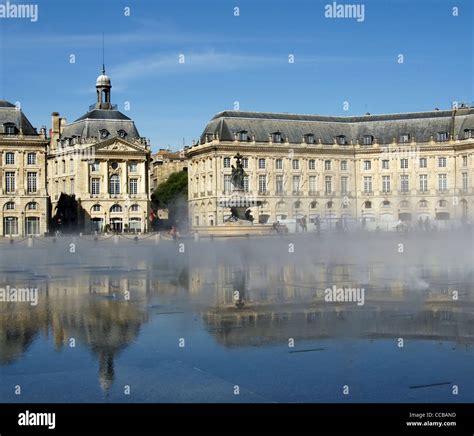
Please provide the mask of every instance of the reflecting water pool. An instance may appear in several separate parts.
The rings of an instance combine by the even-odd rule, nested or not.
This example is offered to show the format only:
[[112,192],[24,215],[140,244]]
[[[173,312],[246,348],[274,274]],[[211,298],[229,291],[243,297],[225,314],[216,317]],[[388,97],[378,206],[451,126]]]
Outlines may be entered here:
[[0,340],[0,401],[7,402],[470,402],[474,401],[474,325],[473,248],[471,236],[445,235],[404,239],[397,235],[318,238],[302,236],[256,240],[129,242],[73,240],[63,238],[54,244],[47,240],[32,247],[0,245]]

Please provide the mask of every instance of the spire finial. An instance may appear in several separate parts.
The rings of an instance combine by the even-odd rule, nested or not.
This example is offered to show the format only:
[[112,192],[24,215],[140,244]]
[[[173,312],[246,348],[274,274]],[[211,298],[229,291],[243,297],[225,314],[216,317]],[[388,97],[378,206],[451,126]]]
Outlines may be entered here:
[[103,57],[102,74],[105,74],[105,35],[103,32],[102,37],[103,35],[102,42],[102,53]]

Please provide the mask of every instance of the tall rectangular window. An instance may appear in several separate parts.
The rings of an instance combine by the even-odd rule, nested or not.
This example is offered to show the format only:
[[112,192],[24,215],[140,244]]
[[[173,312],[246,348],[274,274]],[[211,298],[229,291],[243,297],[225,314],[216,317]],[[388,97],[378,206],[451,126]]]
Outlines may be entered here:
[[390,176],[382,176],[382,192],[385,193],[390,193],[391,191],[391,183]]
[[94,162],[90,164],[90,171],[93,172],[98,172],[100,168],[99,162],[98,161],[94,161]]
[[447,174],[438,174],[438,185],[439,191],[443,192],[447,191]]
[[293,189],[293,193],[299,193],[300,189],[300,176],[293,176],[292,185]]
[[401,164],[401,169],[407,169],[408,167],[408,159],[404,158],[400,160]]
[[223,160],[223,164],[224,168],[230,168],[231,166],[231,159],[229,157],[225,157]]
[[298,159],[294,159],[292,162],[292,166],[293,170],[299,170],[299,161]]
[[438,158],[438,167],[446,167],[446,159],[445,157],[442,157]]
[[420,191],[423,192],[427,192],[428,190],[428,176],[425,174],[423,174],[419,176],[420,184]]
[[259,175],[259,193],[266,193],[267,189],[267,184],[266,175]]
[[330,160],[326,160],[324,163],[325,170],[331,170],[331,162]]
[[15,154],[12,152],[7,152],[5,155],[5,163],[8,165],[13,165],[15,162]]
[[91,178],[90,191],[91,194],[94,195],[99,195],[100,193],[100,178]]
[[281,170],[283,167],[283,160],[279,158],[280,159],[276,159],[275,163],[276,167],[277,170]]
[[427,168],[427,158],[424,157],[419,159],[419,167],[422,168]]
[[468,156],[462,156],[462,164],[463,166],[467,166],[468,164]]
[[312,194],[316,193],[317,188],[316,181],[316,176],[310,176],[309,179],[309,193]]
[[371,161],[369,160],[365,160],[363,164],[364,171],[365,170],[371,170]]
[[[240,161],[242,162],[242,167],[246,169],[247,167],[248,169],[248,158],[244,158]],[[210,160],[211,168],[212,170],[212,160]]]
[[400,178],[400,188],[401,192],[405,193],[409,191],[409,182],[408,175],[401,175]]
[[463,190],[465,190],[465,192],[468,188],[468,174],[467,172],[463,172],[462,175],[462,182]]
[[282,194],[283,192],[283,175],[277,175],[276,178],[276,193],[278,194]]
[[341,195],[347,195],[348,191],[348,177],[346,176],[342,176],[341,179]]
[[266,165],[265,164],[265,159],[262,158],[258,160],[258,168],[261,169],[265,169]]
[[224,192],[227,194],[231,192],[232,190],[232,188],[231,175],[224,175]]
[[14,193],[15,191],[15,172],[7,172],[5,173],[6,181],[5,185],[6,187],[6,192],[9,193]]
[[27,164],[30,165],[36,165],[36,153],[30,152],[27,156]]
[[27,175],[27,192],[30,193],[36,193],[37,189],[37,173],[35,172],[28,172]]
[[130,161],[129,168],[129,172],[132,173],[137,173],[138,170],[138,166],[137,162],[133,161],[131,163]]
[[109,193],[112,195],[116,195],[120,194],[120,179],[119,175],[112,175],[109,180]]
[[363,179],[363,185],[364,193],[371,193],[372,191],[372,177],[370,176],[365,176]]
[[308,162],[308,166],[309,170],[315,170],[316,166],[315,161],[314,159],[310,159]]
[[347,169],[347,162],[346,160],[342,160],[340,163],[340,168],[342,171],[346,171]]
[[385,159],[386,160],[382,160],[382,169],[389,169],[389,160]]
[[332,177],[330,176],[326,176],[325,179],[325,194],[331,194],[332,192]]
[[134,178],[131,178],[129,181],[129,194],[136,195],[138,192],[138,179]]
[[249,192],[249,176],[247,175],[245,175],[243,179],[244,192]]

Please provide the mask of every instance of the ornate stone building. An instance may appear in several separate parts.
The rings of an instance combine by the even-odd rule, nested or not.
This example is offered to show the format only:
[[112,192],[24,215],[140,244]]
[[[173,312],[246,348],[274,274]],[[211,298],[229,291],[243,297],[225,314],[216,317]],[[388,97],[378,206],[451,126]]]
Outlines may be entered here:
[[48,187],[54,211],[61,193],[74,194],[79,203],[80,209],[79,224],[86,231],[102,231],[108,228],[120,232],[126,230],[142,232],[147,230],[149,200],[148,173],[150,153],[150,147],[146,139],[140,136],[134,122],[111,104],[111,81],[104,71],[96,80],[97,101],[86,114],[69,124],[55,111],[52,115],[51,143],[48,158]]
[[174,152],[172,152],[166,149],[160,149],[159,151],[151,156],[150,175],[150,189],[152,194],[159,185],[167,180],[172,173],[183,171],[187,171],[187,160],[184,149]]
[[426,112],[342,117],[228,111],[217,114],[206,127],[198,143],[187,150],[189,181],[189,212],[193,227],[221,225],[230,213],[228,208],[219,207],[219,201],[231,192],[231,168],[237,151],[244,157],[243,163],[246,173],[245,192],[261,204],[251,209],[256,222],[269,223],[279,220],[299,220],[306,215],[309,229],[319,217],[322,226],[333,226],[340,218],[349,225],[364,223],[373,228],[391,229],[401,221],[414,224],[427,221],[439,226],[474,219],[474,109],[463,106],[457,109]]
[[47,231],[48,217],[46,183],[46,153],[48,142],[44,128],[39,134],[19,108],[6,101],[0,101],[0,208],[2,215],[0,222],[0,235],[7,236],[43,235]]

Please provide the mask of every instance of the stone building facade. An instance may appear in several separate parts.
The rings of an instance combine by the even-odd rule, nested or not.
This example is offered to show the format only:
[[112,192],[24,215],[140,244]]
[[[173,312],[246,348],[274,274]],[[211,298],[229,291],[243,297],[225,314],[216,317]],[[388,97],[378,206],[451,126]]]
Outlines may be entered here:
[[61,194],[75,195],[80,207],[79,227],[85,231],[103,231],[108,229],[120,232],[124,231],[141,232],[147,231],[149,208],[149,175],[150,146],[145,138],[140,136],[133,120],[122,113],[111,102],[111,81],[104,71],[96,80],[97,102],[90,107],[88,112],[72,123],[68,123],[55,111],[52,116],[51,143],[48,156],[48,190],[51,197],[53,215]]
[[166,181],[172,173],[187,170],[187,160],[184,149],[174,152],[172,152],[166,149],[160,149],[159,151],[151,156],[150,171],[150,195],[155,191],[158,185]]
[[8,237],[14,236],[43,235],[48,229],[48,199],[46,181],[46,159],[47,147],[49,142],[44,128],[39,134],[31,124],[20,108],[6,101],[0,101],[0,208],[2,216],[0,220],[0,235]]
[[243,156],[243,165],[246,173],[245,190],[248,196],[260,204],[251,209],[257,223],[271,223],[277,221],[306,219],[310,228],[318,220],[322,226],[333,226],[339,219],[349,226],[363,224],[373,228],[392,229],[401,221],[411,226],[427,220],[439,227],[474,219],[474,109],[463,106],[452,110],[437,110],[428,112],[340,117],[228,111],[217,114],[206,127],[198,143],[186,151],[188,159],[190,221],[193,227],[222,225],[230,213],[228,208],[220,207],[219,203],[232,192],[231,169],[237,151]]

